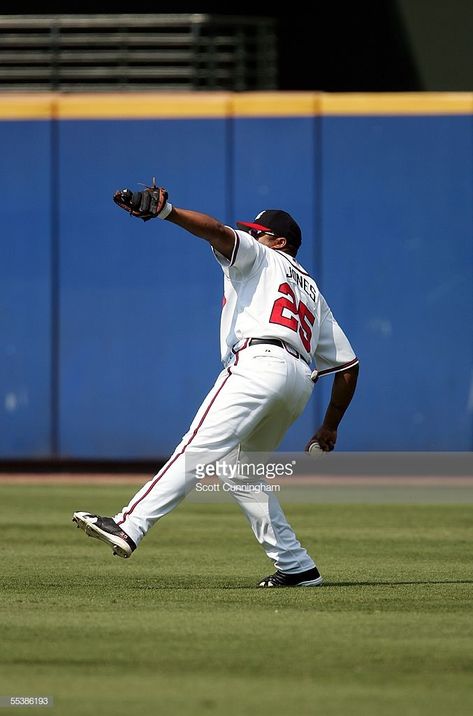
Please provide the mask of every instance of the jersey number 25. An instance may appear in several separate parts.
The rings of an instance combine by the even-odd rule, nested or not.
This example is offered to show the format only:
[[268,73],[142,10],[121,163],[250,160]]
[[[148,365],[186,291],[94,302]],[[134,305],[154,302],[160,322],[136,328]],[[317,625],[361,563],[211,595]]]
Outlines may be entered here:
[[285,295],[275,300],[271,313],[270,322],[284,326],[298,333],[305,348],[310,354],[310,346],[312,335],[312,327],[316,318],[302,301],[298,303],[295,295],[288,283],[283,283],[279,286],[278,291]]

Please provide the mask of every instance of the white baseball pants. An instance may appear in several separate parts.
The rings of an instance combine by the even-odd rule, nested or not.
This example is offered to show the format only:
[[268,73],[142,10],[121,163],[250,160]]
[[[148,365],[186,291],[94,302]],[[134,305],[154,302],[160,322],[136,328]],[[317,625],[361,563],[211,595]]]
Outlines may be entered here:
[[[294,357],[281,347],[265,343],[243,348],[235,354],[233,362],[220,373],[213,387],[201,405],[189,429],[170,458],[157,475],[143,486],[124,509],[113,518],[137,545],[155,522],[175,508],[196,483],[195,467],[215,463],[216,456],[228,464],[239,459],[247,452],[271,452],[278,446],[288,428],[304,409],[313,389],[310,369],[302,359]],[[314,562],[298,541],[286,518],[274,492],[247,490],[248,479],[235,478],[223,477],[223,481],[232,483],[230,493],[238,503],[249,521],[256,538],[277,568],[286,573],[296,573],[314,568]],[[262,484],[258,477],[252,482]]]

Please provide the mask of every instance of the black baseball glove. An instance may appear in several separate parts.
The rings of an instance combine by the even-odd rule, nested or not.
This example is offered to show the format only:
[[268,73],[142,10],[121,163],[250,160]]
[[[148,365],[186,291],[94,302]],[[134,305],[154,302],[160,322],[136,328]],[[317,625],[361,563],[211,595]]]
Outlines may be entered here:
[[167,201],[168,197],[168,192],[164,188],[156,186],[155,178],[151,187],[145,187],[144,191],[134,192],[129,189],[124,189],[114,192],[113,199],[118,206],[126,211],[132,216],[139,218],[145,221],[158,217],[165,207],[170,207]]

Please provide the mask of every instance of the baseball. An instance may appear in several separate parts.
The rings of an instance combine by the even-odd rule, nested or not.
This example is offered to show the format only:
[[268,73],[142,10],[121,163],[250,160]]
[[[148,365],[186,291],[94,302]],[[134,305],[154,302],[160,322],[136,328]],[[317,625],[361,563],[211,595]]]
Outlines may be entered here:
[[310,446],[308,450],[312,457],[316,458],[320,458],[326,454],[322,449],[317,441],[314,441]]

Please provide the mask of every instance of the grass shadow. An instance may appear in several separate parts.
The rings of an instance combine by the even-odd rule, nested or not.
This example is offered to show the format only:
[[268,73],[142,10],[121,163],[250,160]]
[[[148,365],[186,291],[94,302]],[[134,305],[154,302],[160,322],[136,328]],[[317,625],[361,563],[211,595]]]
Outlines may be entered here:
[[324,582],[324,587],[347,587],[370,586],[391,586],[414,585],[442,585],[473,584],[473,580],[401,580],[387,580],[383,581],[346,581],[334,582],[332,581]]

